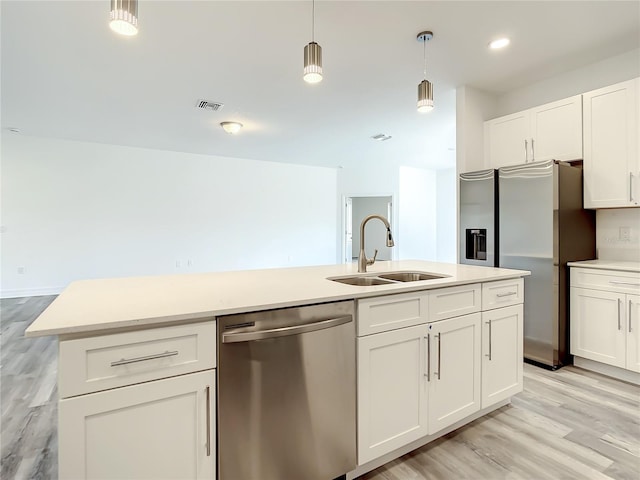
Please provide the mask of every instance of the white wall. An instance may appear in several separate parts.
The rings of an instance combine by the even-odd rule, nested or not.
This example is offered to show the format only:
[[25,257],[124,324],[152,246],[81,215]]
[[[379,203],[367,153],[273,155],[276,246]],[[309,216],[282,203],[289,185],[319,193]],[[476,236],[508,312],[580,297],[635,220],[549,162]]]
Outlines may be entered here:
[[484,169],[484,121],[495,117],[496,97],[489,93],[467,86],[461,86],[456,91],[456,165],[458,173],[467,172]]
[[437,245],[436,249],[437,253],[437,261],[442,262],[457,263],[457,174],[455,168],[439,170],[436,173],[436,221]]
[[312,167],[31,137],[2,132],[2,229],[1,296],[14,296],[58,292],[73,280],[90,278],[212,271],[335,263],[337,256],[336,240],[337,182],[335,169]]
[[437,260],[437,228],[436,203],[437,199],[436,176],[436,171],[409,167],[399,167],[399,187],[400,191],[399,202],[399,236],[401,240],[399,248],[399,254],[401,259]]
[[636,49],[629,52],[567,72],[563,74],[509,92],[499,97],[496,104],[495,116],[505,115],[553,101],[562,99],[640,76],[640,49]]
[[[607,209],[596,211],[596,239],[597,255],[599,259],[610,260],[624,260],[640,262],[640,207],[635,208]],[[630,236],[629,240],[624,240],[620,238],[620,227],[630,227]]]

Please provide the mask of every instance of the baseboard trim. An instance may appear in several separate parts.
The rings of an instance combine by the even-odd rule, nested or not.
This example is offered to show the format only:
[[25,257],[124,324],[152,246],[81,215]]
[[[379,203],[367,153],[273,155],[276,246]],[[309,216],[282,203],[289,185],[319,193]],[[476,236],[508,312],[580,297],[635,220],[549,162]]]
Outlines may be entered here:
[[34,296],[55,295],[60,294],[64,289],[66,287],[59,286],[57,287],[43,287],[35,288],[13,289],[0,290],[0,298],[7,298],[30,297]]
[[578,367],[618,379],[630,383],[637,385],[640,385],[640,373],[624,369],[588,359],[580,357],[574,356],[574,366]]

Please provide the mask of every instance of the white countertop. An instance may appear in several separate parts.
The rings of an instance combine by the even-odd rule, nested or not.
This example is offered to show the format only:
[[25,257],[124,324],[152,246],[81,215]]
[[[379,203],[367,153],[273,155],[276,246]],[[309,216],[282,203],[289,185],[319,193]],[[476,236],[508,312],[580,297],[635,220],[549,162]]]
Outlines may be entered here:
[[572,262],[568,262],[567,265],[571,267],[578,267],[587,268],[602,269],[633,272],[640,273],[640,261],[636,262],[630,261],[623,261],[605,260],[595,259],[597,260],[592,260]]
[[327,277],[357,274],[357,264],[333,265],[277,269],[103,279],[78,281],[71,283],[33,323],[24,333],[28,337],[102,332],[113,328],[136,327],[186,320],[198,320],[214,316],[341,300],[352,299],[480,282],[509,279],[529,275],[528,271],[409,260],[405,261],[381,261],[368,268],[368,274],[396,271],[418,271],[449,275],[441,279],[373,286],[353,286],[328,280]]

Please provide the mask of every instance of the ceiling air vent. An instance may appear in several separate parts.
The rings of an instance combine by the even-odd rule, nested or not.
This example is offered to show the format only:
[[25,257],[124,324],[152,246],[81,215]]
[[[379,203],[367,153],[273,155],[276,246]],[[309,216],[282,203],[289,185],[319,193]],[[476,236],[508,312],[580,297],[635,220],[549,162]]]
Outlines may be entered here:
[[387,135],[380,133],[370,137],[372,138],[372,139],[380,141],[384,141],[388,140],[392,138],[392,136]]
[[222,109],[224,105],[224,104],[218,102],[203,100],[198,100],[197,104],[197,108],[214,111],[218,111]]

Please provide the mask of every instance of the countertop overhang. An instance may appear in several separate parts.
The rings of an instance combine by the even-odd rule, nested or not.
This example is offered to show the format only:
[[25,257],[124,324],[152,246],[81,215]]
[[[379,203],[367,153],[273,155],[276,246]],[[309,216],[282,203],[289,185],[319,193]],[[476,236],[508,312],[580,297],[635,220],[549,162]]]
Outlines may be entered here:
[[431,280],[370,286],[353,286],[331,281],[326,278],[357,274],[357,264],[351,264],[171,275],[85,280],[71,283],[25,331],[27,337],[59,335],[107,333],[114,329],[154,326],[166,323],[202,320],[216,316],[335,301],[346,300],[447,287],[472,283],[511,279],[529,275],[529,271],[410,260],[398,261],[381,261],[368,268],[367,274],[373,275],[391,271],[417,271],[448,275],[443,278]]

